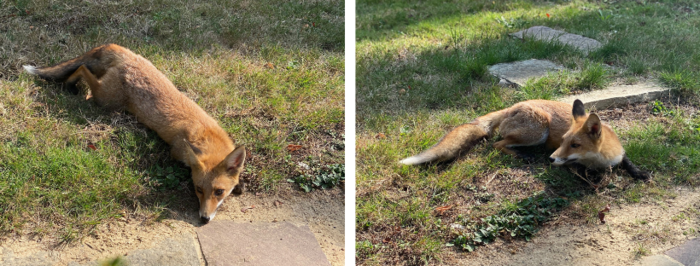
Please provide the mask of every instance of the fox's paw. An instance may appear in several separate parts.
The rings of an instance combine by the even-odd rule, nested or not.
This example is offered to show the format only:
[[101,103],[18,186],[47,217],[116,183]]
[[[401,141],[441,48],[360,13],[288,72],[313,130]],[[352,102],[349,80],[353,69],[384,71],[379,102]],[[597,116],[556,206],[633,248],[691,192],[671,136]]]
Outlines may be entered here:
[[646,183],[653,183],[652,177],[650,173],[644,171],[640,171],[638,172],[633,174],[632,177],[635,179],[640,180]]

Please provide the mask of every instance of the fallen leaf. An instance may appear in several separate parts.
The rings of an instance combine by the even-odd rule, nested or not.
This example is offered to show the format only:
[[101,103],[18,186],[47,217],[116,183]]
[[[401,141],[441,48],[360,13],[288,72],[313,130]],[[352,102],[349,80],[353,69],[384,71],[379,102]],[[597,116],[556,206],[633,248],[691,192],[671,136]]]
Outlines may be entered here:
[[604,224],[606,223],[605,218],[605,212],[609,212],[610,210],[610,206],[608,203],[605,208],[603,210],[599,211],[598,216],[602,224]]
[[377,139],[385,139],[386,137],[386,135],[382,133],[378,133],[376,136]]
[[275,68],[274,64],[270,63],[265,64],[265,67],[270,69],[274,69]]
[[449,210],[454,206],[452,205],[446,205],[448,206],[444,206],[435,208],[435,209],[439,214],[437,215],[443,215],[445,211]]
[[245,213],[249,210],[255,208],[255,206],[253,205],[249,207],[245,207],[241,208],[241,212]]
[[97,150],[96,146],[95,146],[92,144],[88,144],[88,147],[93,150]]
[[302,147],[302,145],[298,145],[290,144],[287,146],[287,150],[288,148],[289,152],[293,152],[301,149]]

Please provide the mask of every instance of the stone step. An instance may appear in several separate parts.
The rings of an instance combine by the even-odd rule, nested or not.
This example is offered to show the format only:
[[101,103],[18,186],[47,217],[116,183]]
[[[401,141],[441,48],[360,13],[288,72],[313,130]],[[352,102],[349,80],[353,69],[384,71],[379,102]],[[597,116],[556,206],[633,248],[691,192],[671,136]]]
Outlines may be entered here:
[[[196,266],[200,266],[199,256],[199,252],[195,242],[194,235],[186,234],[179,237],[165,239],[152,248],[146,249],[140,249],[131,251],[122,259],[128,265],[150,266],[169,265]],[[95,266],[104,265],[103,261],[109,261],[113,259],[107,259],[80,264],[75,262],[68,263],[68,266]],[[112,258],[120,254],[116,254]]]
[[682,245],[669,250],[665,252],[665,254],[679,262],[687,266],[700,265],[700,238],[695,238],[685,242],[683,245]]
[[554,29],[544,26],[534,26],[530,28],[511,34],[511,36],[521,39],[532,39],[540,41],[557,41],[561,43],[578,49],[587,54],[592,51],[596,50],[603,46],[599,41],[579,35],[568,33],[564,31]]
[[557,72],[566,68],[553,62],[546,60],[531,59],[529,60],[497,64],[488,67],[488,72],[492,75],[497,77],[502,80],[501,84],[503,85],[514,84],[520,87],[524,86],[529,79],[538,79],[544,77],[550,72]]
[[308,265],[331,266],[315,237],[308,226],[302,226],[298,227],[288,222],[268,223],[239,223],[232,221],[215,221],[196,229],[204,257],[208,265],[212,266],[229,265]]
[[647,82],[633,85],[622,85],[610,87],[602,90],[598,90],[576,95],[571,95],[557,99],[558,101],[573,104],[574,100],[578,99],[582,101],[587,109],[595,109],[599,110],[625,106],[630,104],[649,101],[658,99],[664,95],[669,93],[670,89],[661,87],[651,82]]
[[641,266],[684,266],[684,265],[678,262],[667,256],[663,255],[655,255],[648,257],[644,258],[641,262]]

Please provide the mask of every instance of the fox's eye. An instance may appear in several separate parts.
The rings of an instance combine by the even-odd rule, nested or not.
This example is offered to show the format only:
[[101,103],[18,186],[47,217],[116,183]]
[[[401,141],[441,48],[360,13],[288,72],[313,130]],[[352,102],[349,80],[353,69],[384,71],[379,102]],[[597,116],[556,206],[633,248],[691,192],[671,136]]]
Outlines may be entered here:
[[201,187],[196,187],[196,192],[201,193],[203,193],[203,191]]
[[577,148],[581,146],[580,144],[571,144],[570,147],[573,148]]
[[217,196],[221,196],[223,193],[224,192],[223,189],[218,189],[215,191],[215,195]]

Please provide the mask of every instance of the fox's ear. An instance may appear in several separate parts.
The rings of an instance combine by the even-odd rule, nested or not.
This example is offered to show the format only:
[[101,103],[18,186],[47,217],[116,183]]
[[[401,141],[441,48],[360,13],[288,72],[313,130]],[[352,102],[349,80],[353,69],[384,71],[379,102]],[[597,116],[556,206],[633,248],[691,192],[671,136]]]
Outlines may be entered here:
[[194,169],[196,168],[201,169],[202,165],[199,159],[198,160],[198,155],[201,154],[201,150],[185,139],[183,139],[184,145],[184,149],[186,154],[185,158],[186,162],[185,162],[189,167]]
[[591,138],[596,139],[600,137],[601,136],[602,128],[601,123],[599,117],[595,114],[590,114],[587,120],[586,121],[586,126],[587,132]]
[[577,99],[574,101],[572,113],[574,117],[574,119],[578,119],[580,117],[585,116],[585,109],[584,104],[579,100]]
[[244,146],[239,146],[226,157],[225,161],[225,165],[228,173],[232,176],[234,176],[241,173],[244,165],[246,154]]

